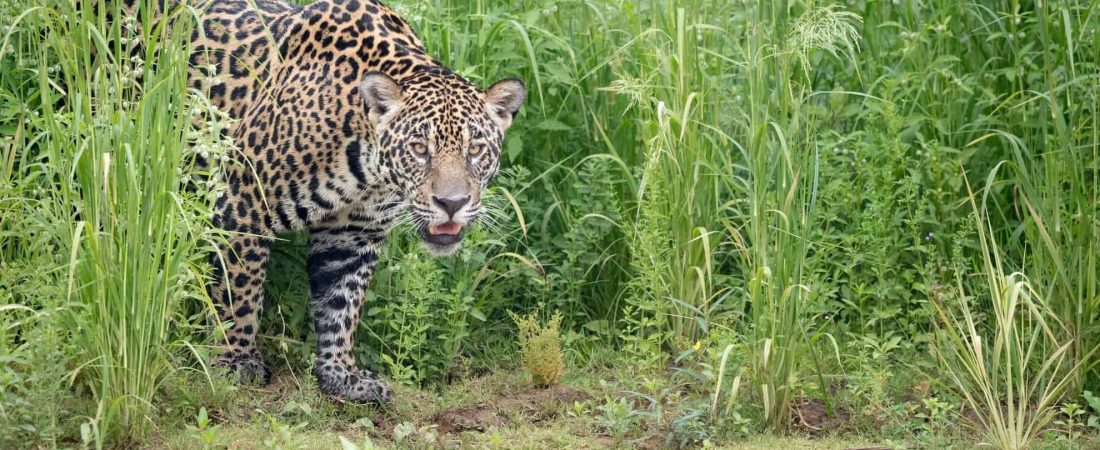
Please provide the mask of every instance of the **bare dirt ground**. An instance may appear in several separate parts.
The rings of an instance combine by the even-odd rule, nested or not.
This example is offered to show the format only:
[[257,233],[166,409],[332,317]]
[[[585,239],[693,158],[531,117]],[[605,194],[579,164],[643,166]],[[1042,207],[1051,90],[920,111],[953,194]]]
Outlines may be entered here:
[[450,408],[432,417],[432,421],[437,427],[437,431],[446,434],[469,431],[483,432],[495,426],[499,427],[510,423],[512,417],[518,415],[533,423],[555,418],[562,409],[571,406],[576,402],[587,400],[590,396],[579,389],[562,385],[555,385],[544,389],[536,388],[499,398],[496,403],[481,403],[471,406]]

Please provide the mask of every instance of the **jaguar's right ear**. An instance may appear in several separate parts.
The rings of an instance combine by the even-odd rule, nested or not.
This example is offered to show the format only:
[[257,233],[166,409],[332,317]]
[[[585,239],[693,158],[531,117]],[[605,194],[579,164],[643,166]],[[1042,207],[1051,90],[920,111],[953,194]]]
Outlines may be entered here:
[[386,74],[379,72],[372,72],[365,75],[359,89],[366,106],[370,122],[375,126],[390,118],[402,105],[402,90],[395,80]]

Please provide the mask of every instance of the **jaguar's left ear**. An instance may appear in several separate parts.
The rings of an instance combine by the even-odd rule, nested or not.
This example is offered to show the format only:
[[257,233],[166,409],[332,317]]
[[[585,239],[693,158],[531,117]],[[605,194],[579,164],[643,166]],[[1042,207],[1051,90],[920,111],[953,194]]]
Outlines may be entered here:
[[488,88],[483,95],[490,114],[503,130],[508,128],[525,99],[526,95],[526,88],[524,82],[517,78],[508,78],[497,82]]

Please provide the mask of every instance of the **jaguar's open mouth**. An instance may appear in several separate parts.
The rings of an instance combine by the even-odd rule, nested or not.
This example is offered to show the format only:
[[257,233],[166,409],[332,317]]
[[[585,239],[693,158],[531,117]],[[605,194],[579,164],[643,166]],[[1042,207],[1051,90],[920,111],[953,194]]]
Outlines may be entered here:
[[442,224],[427,226],[429,225],[422,226],[419,231],[422,240],[429,244],[433,244],[442,247],[448,247],[460,243],[465,232],[465,227],[462,225],[453,221],[449,221]]

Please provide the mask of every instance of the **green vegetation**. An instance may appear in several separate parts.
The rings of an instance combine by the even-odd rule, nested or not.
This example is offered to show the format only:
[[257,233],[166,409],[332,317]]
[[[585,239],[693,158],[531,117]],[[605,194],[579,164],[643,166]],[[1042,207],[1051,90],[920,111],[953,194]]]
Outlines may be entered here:
[[[187,38],[195,18],[186,7],[164,19],[117,20],[119,1],[0,1],[0,447],[347,448],[430,448],[441,444],[479,448],[639,447],[836,448],[878,445],[893,447],[1089,448],[1100,444],[1100,197],[1100,3],[1074,0],[1034,2],[666,0],[392,0],[439,60],[479,84],[513,75],[527,80],[531,95],[508,134],[502,171],[486,197],[494,216],[471,234],[456,257],[431,259],[411,233],[395,232],[367,296],[355,356],[396,384],[396,403],[383,411],[320,398],[309,374],[314,345],[305,272],[305,236],[289,235],[275,246],[260,343],[279,373],[270,388],[237,387],[207,367],[219,338],[205,291],[208,251],[223,237],[206,221],[222,182],[191,166],[195,155],[224,162],[234,149],[221,135],[230,121],[187,87]],[[531,387],[520,342],[559,343],[565,375],[547,389]],[[540,327],[529,319],[547,310],[561,313],[553,342],[520,332]]]
[[533,384],[540,387],[547,387],[557,382],[564,372],[561,347],[560,331],[561,315],[556,313],[545,325],[540,325],[538,318],[533,314],[526,317],[521,317],[513,313],[512,317],[519,329],[518,342],[523,364]]

